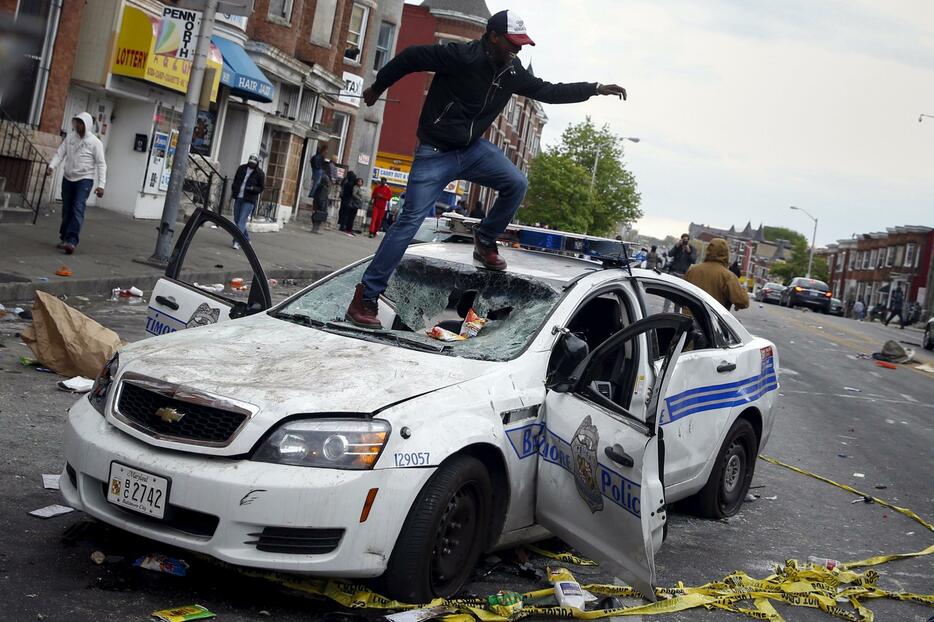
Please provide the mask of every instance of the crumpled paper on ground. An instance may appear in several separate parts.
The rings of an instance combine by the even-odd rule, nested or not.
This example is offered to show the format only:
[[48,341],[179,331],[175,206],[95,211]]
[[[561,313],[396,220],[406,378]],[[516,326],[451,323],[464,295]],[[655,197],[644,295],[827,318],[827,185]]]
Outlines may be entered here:
[[122,345],[120,336],[50,294],[37,290],[32,311],[33,323],[22,332],[22,339],[42,365],[62,375],[95,378],[103,366]]

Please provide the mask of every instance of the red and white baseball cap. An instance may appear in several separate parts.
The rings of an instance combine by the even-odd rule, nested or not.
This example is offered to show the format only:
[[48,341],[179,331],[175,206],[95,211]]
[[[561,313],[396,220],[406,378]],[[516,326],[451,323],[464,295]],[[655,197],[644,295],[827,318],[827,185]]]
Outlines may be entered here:
[[524,21],[514,11],[504,10],[491,16],[488,21],[487,26],[487,32],[495,32],[503,35],[512,43],[519,46],[528,45],[535,45],[534,41],[528,36]]

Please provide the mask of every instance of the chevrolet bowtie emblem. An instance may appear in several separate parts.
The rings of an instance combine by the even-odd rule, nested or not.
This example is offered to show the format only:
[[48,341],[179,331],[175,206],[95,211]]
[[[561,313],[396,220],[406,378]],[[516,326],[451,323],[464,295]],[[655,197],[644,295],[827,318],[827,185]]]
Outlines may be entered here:
[[173,408],[165,407],[155,410],[155,415],[167,423],[174,423],[178,422],[186,416],[186,414],[180,412]]

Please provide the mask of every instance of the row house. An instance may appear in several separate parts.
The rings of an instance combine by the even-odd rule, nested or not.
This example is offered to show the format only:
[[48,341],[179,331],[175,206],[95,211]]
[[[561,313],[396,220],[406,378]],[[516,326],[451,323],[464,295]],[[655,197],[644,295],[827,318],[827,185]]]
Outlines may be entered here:
[[[388,102],[377,154],[377,165],[373,172],[374,182],[384,176],[396,192],[404,192],[417,144],[416,130],[422,106],[432,79],[432,74],[414,74],[403,78],[388,90]],[[424,0],[420,5],[406,4],[403,9],[397,51],[416,45],[442,44],[452,42],[468,42],[482,37],[491,14],[484,0]],[[540,150],[540,137],[547,118],[540,103],[521,96],[515,96],[483,136],[501,148],[514,164],[527,174],[530,162]],[[478,200],[487,210],[495,198],[495,191],[462,181],[454,181],[445,189],[439,201],[449,208],[462,200],[472,206]]]
[[[363,82],[372,79],[376,59],[394,46],[404,0],[255,0],[253,14],[247,17],[219,14],[212,34],[206,79],[193,138],[186,189],[232,177],[237,167],[255,153],[267,174],[267,188],[261,199],[260,212],[287,222],[305,202],[311,174],[307,163],[318,144],[329,143],[332,162],[342,171],[351,168],[368,177],[375,154],[383,103],[368,109],[359,102]],[[22,69],[26,78],[16,93],[6,93],[0,105],[8,117],[30,130],[32,141],[48,159],[78,111],[89,111],[104,146],[109,168],[108,192],[101,198],[89,202],[139,218],[160,218],[174,156],[196,42],[179,34],[199,31],[201,13],[177,7],[176,0],[0,0],[0,14],[6,9],[25,24],[38,23],[36,40],[30,43],[36,62]],[[47,199],[58,198],[58,177],[50,182]],[[225,194],[213,197],[223,210]]]
[[830,284],[836,297],[849,301],[862,300],[869,306],[881,303],[888,305],[891,294],[899,285],[903,288],[906,302],[916,302],[929,311],[934,307],[931,278],[934,274],[932,267],[934,260],[934,228],[923,226],[900,226],[889,228],[885,231],[862,234],[830,244],[824,252],[828,262]]
[[784,240],[766,240],[762,223],[754,229],[749,221],[742,230],[732,225],[728,230],[691,222],[688,232],[699,257],[703,257],[708,243],[715,238],[725,239],[730,248],[731,260],[737,260],[747,287],[760,286],[771,280],[771,268],[776,262],[788,260],[791,254],[791,244]]

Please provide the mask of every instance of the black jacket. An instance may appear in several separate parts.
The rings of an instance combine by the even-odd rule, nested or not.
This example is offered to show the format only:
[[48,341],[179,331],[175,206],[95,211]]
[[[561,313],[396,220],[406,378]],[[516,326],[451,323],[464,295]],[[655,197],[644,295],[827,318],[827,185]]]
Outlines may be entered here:
[[[265,173],[257,166],[247,182],[244,192],[243,200],[256,204],[260,195],[265,188]],[[242,164],[236,171],[231,189],[231,196],[236,200],[238,197],[248,166],[247,164]]]
[[371,89],[379,95],[404,76],[414,72],[431,71],[435,73],[421,112],[417,134],[419,139],[442,150],[448,150],[466,147],[482,136],[506,105],[513,93],[548,103],[569,103],[585,101],[596,94],[596,83],[552,84],[534,76],[516,59],[504,66],[497,67],[489,55],[486,41],[481,39],[467,43],[449,43],[445,45],[412,46],[403,51],[384,66],[379,72]]
[[679,243],[668,252],[671,259],[671,263],[669,267],[669,273],[685,274],[690,266],[696,262],[696,254],[692,246],[688,246],[687,250],[683,249],[681,244]]

